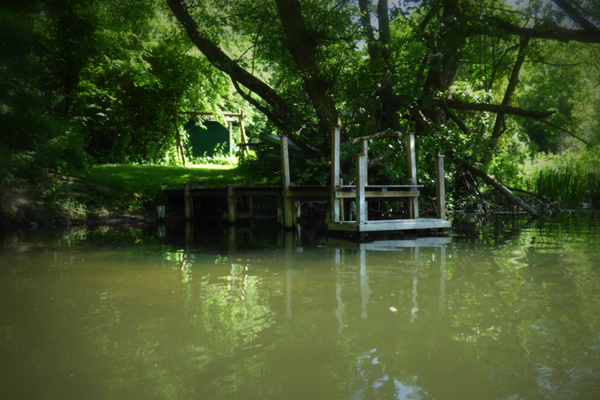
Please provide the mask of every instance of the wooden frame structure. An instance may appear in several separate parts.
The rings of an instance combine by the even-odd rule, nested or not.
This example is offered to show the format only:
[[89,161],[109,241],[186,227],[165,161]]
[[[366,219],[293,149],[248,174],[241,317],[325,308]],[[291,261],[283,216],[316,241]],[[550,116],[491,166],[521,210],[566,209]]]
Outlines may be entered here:
[[[332,132],[331,191],[331,219],[328,223],[328,229],[332,231],[346,231],[359,233],[381,231],[397,231],[427,229],[443,229],[451,227],[451,223],[445,219],[445,202],[443,198],[445,194],[444,181],[443,156],[436,157],[437,193],[438,200],[437,209],[438,218],[433,219],[419,218],[418,200],[419,194],[418,188],[423,186],[417,184],[415,143],[414,142],[414,133],[408,133],[406,139],[410,181],[408,185],[368,185],[367,179],[368,165],[368,145],[366,140],[362,140],[360,153],[356,157],[356,186],[343,185],[341,181],[340,160],[340,128],[335,127]],[[380,200],[405,200],[408,205],[409,219],[383,220],[368,220],[367,203],[368,197]],[[344,221],[341,212],[344,198],[354,198],[356,205],[356,219],[352,221]]]
[[[238,109],[238,113],[230,112],[220,112],[220,114],[228,125],[230,144],[230,154],[233,147],[233,143],[230,123],[237,122],[240,124],[241,136],[241,140],[243,144],[247,144],[248,141],[246,136],[244,119],[245,115],[243,109]],[[184,166],[186,165],[186,160],[181,142],[179,127],[179,115],[202,116],[213,116],[217,113],[212,112],[190,111],[179,111],[176,106],[173,112],[174,116],[174,122],[176,129],[176,139],[178,150]],[[247,146],[240,146],[240,153],[242,157],[249,155],[249,150]]]

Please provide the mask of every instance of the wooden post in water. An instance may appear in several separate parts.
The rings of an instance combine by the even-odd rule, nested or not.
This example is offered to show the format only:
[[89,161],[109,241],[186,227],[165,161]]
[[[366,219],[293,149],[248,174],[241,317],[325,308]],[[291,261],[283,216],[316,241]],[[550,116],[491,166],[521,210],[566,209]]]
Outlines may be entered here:
[[230,184],[228,185],[227,186],[227,193],[228,211],[229,221],[230,223],[234,223],[236,222],[237,212],[237,198],[235,195],[235,185],[231,184]]
[[190,184],[184,184],[184,196],[185,216],[186,220],[188,220],[192,219],[194,211],[193,208],[193,199],[191,195]]
[[341,202],[343,207],[343,199],[337,199],[336,194],[340,185],[340,127],[335,127],[332,131],[331,167],[331,222],[340,222],[340,204]]
[[[407,146],[408,164],[409,178],[410,176],[409,183],[411,185],[417,185],[416,155],[415,149],[415,145],[414,132],[409,132],[406,136]],[[419,218],[418,197],[413,197],[409,199],[409,214],[410,218],[417,219]]]
[[445,182],[444,159],[444,155],[437,154],[435,158],[436,160],[436,186],[437,200],[436,204],[437,208],[437,218],[445,220],[446,218],[446,213],[445,190]]

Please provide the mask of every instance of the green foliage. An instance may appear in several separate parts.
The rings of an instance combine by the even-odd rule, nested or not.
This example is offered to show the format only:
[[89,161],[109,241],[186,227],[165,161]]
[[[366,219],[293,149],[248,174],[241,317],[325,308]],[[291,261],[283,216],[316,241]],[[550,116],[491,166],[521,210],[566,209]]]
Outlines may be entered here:
[[[307,79],[313,74],[291,54],[276,2],[247,0],[186,2],[187,8],[206,36],[247,72],[268,84],[291,110],[290,123],[285,130],[242,101],[228,77],[192,45],[165,2],[154,0],[103,0],[95,2],[36,0],[23,4],[10,0],[0,7],[0,185],[32,185],[50,172],[69,175],[91,163],[123,163],[177,165],[181,162],[176,145],[178,131],[186,156],[190,155],[187,135],[173,125],[175,110],[214,111],[244,109],[250,142],[273,132],[289,134],[304,150],[294,169],[296,183],[325,184],[329,181],[329,132],[319,132],[315,95],[308,92]],[[390,5],[390,43],[382,43],[384,31],[376,26],[377,8],[369,2],[375,40],[369,43],[371,27],[363,26],[357,1],[301,1],[303,19],[326,91],[343,125],[343,141],[389,129],[417,132],[419,182],[433,183],[433,156],[446,153],[449,198],[463,196],[462,172],[452,160],[477,164],[491,147],[494,158],[487,171],[510,186],[519,183],[525,154],[558,153],[571,149],[584,152],[581,145],[564,131],[574,132],[588,142],[600,146],[600,47],[584,43],[559,43],[534,38],[529,45],[511,106],[535,110],[557,110],[547,125],[538,120],[506,118],[506,127],[490,112],[458,109],[448,112],[438,100],[446,98],[467,103],[499,104],[504,98],[517,57],[520,39],[494,26],[490,14],[517,25],[566,23],[570,18],[550,2],[537,1],[512,4],[507,1],[410,1]],[[403,142],[386,140],[371,143],[370,158],[384,160],[372,171],[371,182],[404,183],[406,178]],[[354,149],[349,149],[342,161],[345,181],[353,180]],[[278,108],[241,84],[240,89],[268,111]],[[230,164],[236,160],[222,154],[210,160],[204,158],[190,161]],[[596,151],[585,151],[583,159],[588,166],[600,164]],[[581,10],[592,22],[597,20],[597,6],[586,4]],[[256,162],[244,161],[270,174],[258,149]],[[189,118],[180,115],[180,127]],[[500,138],[496,147],[492,133]],[[427,187],[422,193],[433,195]]]
[[524,189],[543,195],[567,208],[581,208],[583,203],[589,203],[593,205],[600,205],[600,170],[589,167],[580,156],[567,155],[560,157],[549,157],[539,156],[536,161],[536,166],[532,168],[528,175],[523,181]]

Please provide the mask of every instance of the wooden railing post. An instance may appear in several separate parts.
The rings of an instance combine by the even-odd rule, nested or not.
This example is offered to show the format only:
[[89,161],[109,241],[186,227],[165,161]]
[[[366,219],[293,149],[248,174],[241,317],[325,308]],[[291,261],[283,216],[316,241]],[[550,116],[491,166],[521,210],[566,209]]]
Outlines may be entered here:
[[284,223],[286,228],[290,228],[294,226],[296,218],[294,216],[294,207],[295,205],[293,199],[288,196],[291,184],[289,158],[288,135],[281,135],[281,151],[282,173],[283,190],[282,194],[283,198],[284,214]]
[[356,221],[359,224],[367,224],[368,216],[367,204],[365,200],[365,187],[367,184],[368,159],[367,154],[367,141],[363,140],[361,144],[361,154],[356,156],[356,202],[357,206]]
[[332,131],[332,141],[331,164],[331,222],[340,222],[340,202],[343,206],[343,199],[337,199],[336,194],[339,189],[340,183],[340,127],[335,127]]
[[[240,108],[238,111],[239,116],[238,116],[240,124],[241,137],[241,141],[243,144],[247,144],[248,142],[246,135],[245,129],[244,114],[244,110]],[[248,146],[242,146],[240,153],[242,160],[245,156],[249,157],[249,150]]]
[[[407,145],[408,166],[409,178],[410,176],[409,183],[411,185],[417,185],[417,179],[416,158],[415,145],[414,132],[409,132],[406,137]],[[417,219],[419,218],[418,197],[414,197],[409,200],[409,214],[410,218]]]
[[444,159],[444,155],[437,154],[435,158],[436,158],[436,186],[437,200],[436,204],[437,208],[437,218],[445,220],[446,218],[446,213],[445,190],[445,182]]

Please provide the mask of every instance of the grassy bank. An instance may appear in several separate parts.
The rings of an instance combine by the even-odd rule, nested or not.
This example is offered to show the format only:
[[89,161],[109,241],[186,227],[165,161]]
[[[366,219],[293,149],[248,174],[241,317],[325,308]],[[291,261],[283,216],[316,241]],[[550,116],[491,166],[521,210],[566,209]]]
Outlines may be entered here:
[[4,188],[0,201],[4,213],[0,217],[0,221],[11,224],[40,224],[60,225],[118,218],[134,218],[139,219],[149,216],[154,216],[154,207],[157,203],[157,196],[160,189],[181,188],[184,183],[198,184],[207,187],[217,187],[229,184],[272,184],[278,177],[249,167],[230,165],[194,165],[186,167],[176,166],[146,165],[122,164],[118,165],[98,165],[73,176],[50,174],[38,187],[26,189],[16,188]]
[[152,165],[136,165],[112,164],[95,166],[79,177],[83,180],[103,186],[117,192],[126,193],[137,193],[141,195],[153,196],[161,189],[180,188],[186,183],[200,183],[205,186],[210,187],[221,186],[230,183],[240,183],[247,179],[248,172],[231,165],[195,165],[187,167]]

